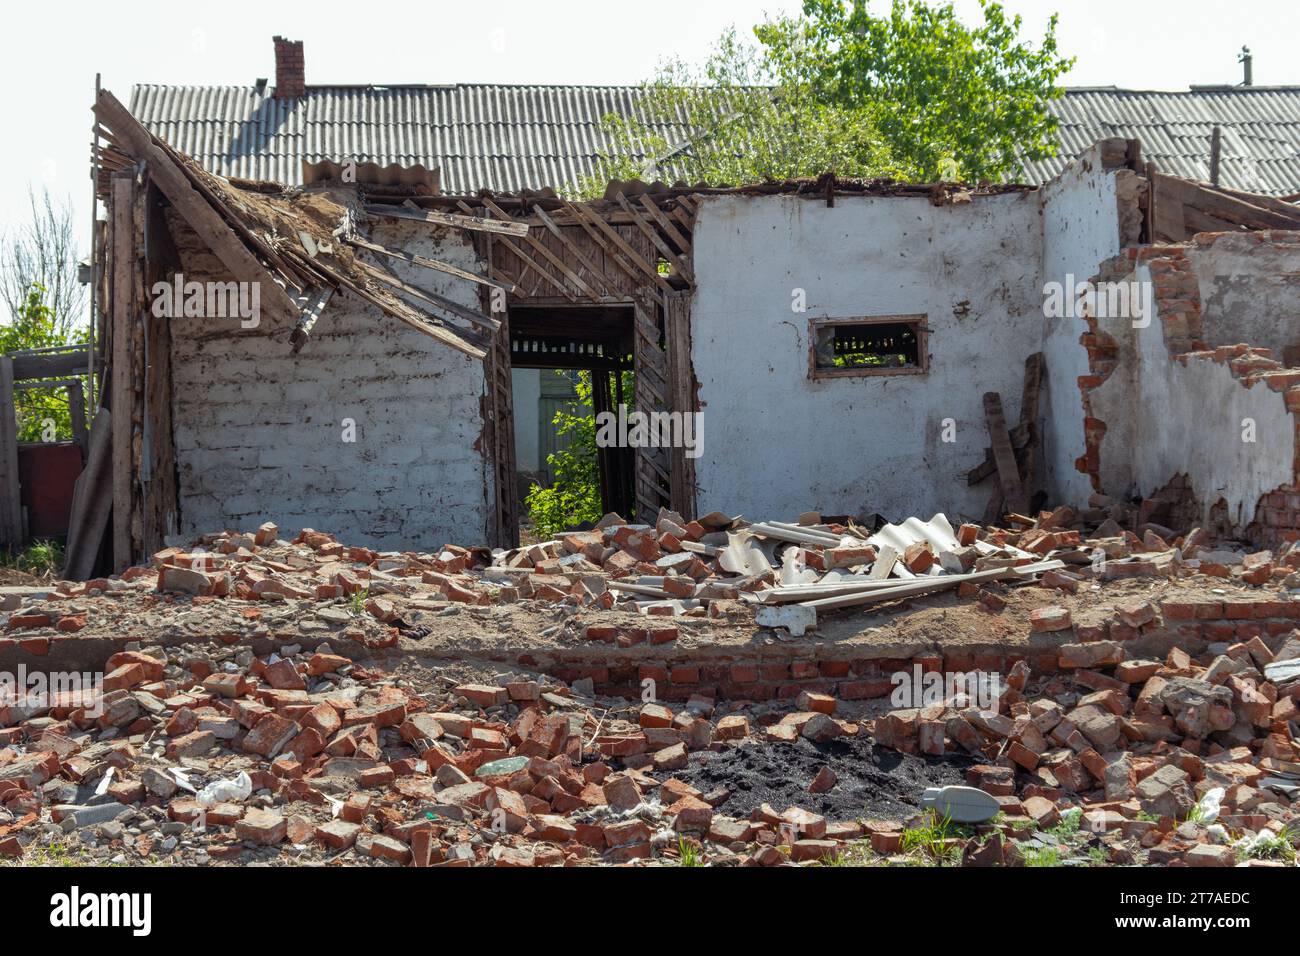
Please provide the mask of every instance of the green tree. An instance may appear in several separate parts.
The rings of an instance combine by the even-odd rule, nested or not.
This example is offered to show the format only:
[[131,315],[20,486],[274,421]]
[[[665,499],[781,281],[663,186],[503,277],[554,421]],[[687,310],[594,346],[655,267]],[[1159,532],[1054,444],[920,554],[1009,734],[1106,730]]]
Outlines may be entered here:
[[[0,354],[69,344],[77,338],[76,333],[60,328],[55,312],[46,302],[46,290],[41,285],[33,285],[19,305],[11,324],[0,326]],[[27,388],[14,391],[19,441],[32,442],[68,439],[71,435],[71,420],[66,391],[62,389]],[[87,384],[83,380],[83,394]]]
[[931,5],[923,0],[894,0],[886,16],[871,15],[864,0],[805,0],[801,16],[780,18],[754,27],[758,46],[741,41],[734,29],[725,32],[700,68],[672,60],[646,86],[640,115],[606,117],[605,124],[614,144],[594,176],[576,185],[578,195],[598,195],[609,179],[662,177],[727,185],[825,174],[867,178],[885,176],[916,181],[997,179],[1018,174],[1023,162],[1054,155],[1056,123],[1045,105],[1062,92],[1055,82],[1074,62],[1057,56],[1054,15],[1038,48],[1019,40],[1021,18],[1008,18],[998,3],[981,0],[983,24],[972,29],[959,21],[950,3]]
[[[600,489],[597,431],[594,414],[589,410],[594,408],[592,374],[588,371],[579,371],[575,387],[577,398],[572,408],[561,407],[552,419],[558,435],[568,439],[567,446],[549,455],[547,460],[554,473],[554,481],[549,488],[534,483],[526,496],[525,504],[536,532],[542,536],[551,536],[585,522],[596,522],[604,515]],[[634,372],[622,372],[624,401],[630,407],[634,404],[633,391]]]
[[922,0],[893,0],[886,15],[872,15],[865,0],[805,0],[802,18],[785,18],[758,26],[755,31],[781,75],[809,88],[814,99],[846,110],[869,109],[882,135],[899,161],[929,180],[952,172],[969,181],[993,180],[1020,172],[1022,162],[1054,156],[1056,123],[1045,104],[1063,93],[1056,83],[1075,61],[1058,56],[1056,37],[1057,15],[1051,16],[1039,47],[1020,40],[1022,18],[1008,16],[999,3],[981,0],[983,23],[971,28],[959,19],[951,3],[930,4]]

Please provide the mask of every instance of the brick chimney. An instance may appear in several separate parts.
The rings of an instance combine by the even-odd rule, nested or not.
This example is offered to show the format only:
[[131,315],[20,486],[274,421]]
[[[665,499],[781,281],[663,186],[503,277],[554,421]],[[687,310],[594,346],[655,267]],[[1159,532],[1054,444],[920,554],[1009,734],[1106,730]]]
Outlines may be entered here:
[[297,99],[305,93],[305,75],[303,45],[303,41],[292,41],[276,35],[274,40],[276,66],[275,99]]

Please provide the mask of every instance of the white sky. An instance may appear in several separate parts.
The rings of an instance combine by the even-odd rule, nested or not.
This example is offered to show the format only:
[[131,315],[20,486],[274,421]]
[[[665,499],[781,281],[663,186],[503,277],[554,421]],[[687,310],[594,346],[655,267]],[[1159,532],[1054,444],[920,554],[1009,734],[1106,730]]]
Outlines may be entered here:
[[[798,0],[667,0],[635,5],[617,0],[459,0],[291,3],[269,0],[193,4],[180,0],[119,0],[114,4],[20,0],[6,4],[0,38],[0,116],[4,133],[0,157],[0,230],[27,219],[27,188],[48,184],[56,196],[72,201],[88,248],[90,204],[89,131],[95,74],[125,103],[134,83],[243,85],[274,74],[272,35],[304,40],[307,84],[485,82],[631,84],[647,79],[664,56],[700,60],[718,34],[731,23],[747,29],[767,12],[796,12]],[[1066,85],[1108,85],[1144,89],[1183,89],[1192,84],[1237,83],[1242,75],[1235,58],[1243,43],[1252,47],[1256,85],[1300,85],[1300,63],[1293,44],[1300,33],[1300,4],[1292,0],[1159,0],[1005,0],[1004,7],[1025,17],[1025,36],[1038,41],[1051,11],[1060,11],[1058,38],[1062,52],[1079,59]],[[978,0],[955,0],[967,23],[978,15]],[[873,0],[878,11],[888,0]]]

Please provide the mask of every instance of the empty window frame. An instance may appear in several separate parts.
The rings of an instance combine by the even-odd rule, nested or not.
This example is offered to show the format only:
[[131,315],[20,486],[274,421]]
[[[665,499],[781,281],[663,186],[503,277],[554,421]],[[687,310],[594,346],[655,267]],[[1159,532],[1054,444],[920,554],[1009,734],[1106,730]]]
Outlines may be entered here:
[[810,377],[814,379],[843,377],[926,373],[928,364],[926,314],[810,319]]

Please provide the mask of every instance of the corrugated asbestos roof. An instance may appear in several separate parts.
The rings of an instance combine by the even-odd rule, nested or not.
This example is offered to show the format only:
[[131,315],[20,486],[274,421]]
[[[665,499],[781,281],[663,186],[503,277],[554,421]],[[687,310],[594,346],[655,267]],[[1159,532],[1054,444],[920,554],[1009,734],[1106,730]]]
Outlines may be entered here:
[[[644,94],[639,87],[478,85],[379,87],[312,87],[297,101],[276,101],[269,86],[261,93],[251,87],[186,87],[146,85],[133,88],[130,110],[161,139],[220,175],[299,184],[302,160],[345,159],[439,167],[445,193],[472,193],[484,188],[500,192],[568,185],[594,173],[597,156],[612,146],[601,124],[608,113],[645,117],[638,108]],[[1043,183],[1058,174],[1070,159],[1104,137],[1137,138],[1161,171],[1190,179],[1209,180],[1209,139],[1215,123],[1223,127],[1222,185],[1244,191],[1286,196],[1300,192],[1300,87],[1235,87],[1172,92],[1146,92],[1102,88],[1072,89],[1050,107],[1060,121],[1060,156],[1027,166],[1026,180]],[[686,140],[685,123],[656,125],[671,143]]]
[[1209,181],[1210,136],[1215,125],[1222,126],[1221,186],[1242,191],[1281,196],[1300,194],[1300,87],[1223,87],[1174,92],[1129,91],[1112,88],[1071,89],[1050,108],[1060,121],[1058,158],[1027,165],[1027,179],[1042,183],[1059,173],[1070,159],[1101,138],[1118,137],[1141,140],[1144,159],[1154,161],[1159,171],[1192,180]]
[[[416,87],[309,87],[304,98],[292,101],[275,100],[271,86],[259,94],[253,87],[185,87],[146,85],[133,88],[130,110],[152,132],[211,171],[226,176],[301,184],[301,160],[372,161],[382,166],[418,164],[440,168],[443,192],[466,195],[484,188],[504,192],[572,184],[595,172],[596,157],[613,146],[601,123],[610,113],[646,119],[637,106],[644,93],[637,87],[467,85]],[[684,137],[686,125],[654,124],[674,144]]]

